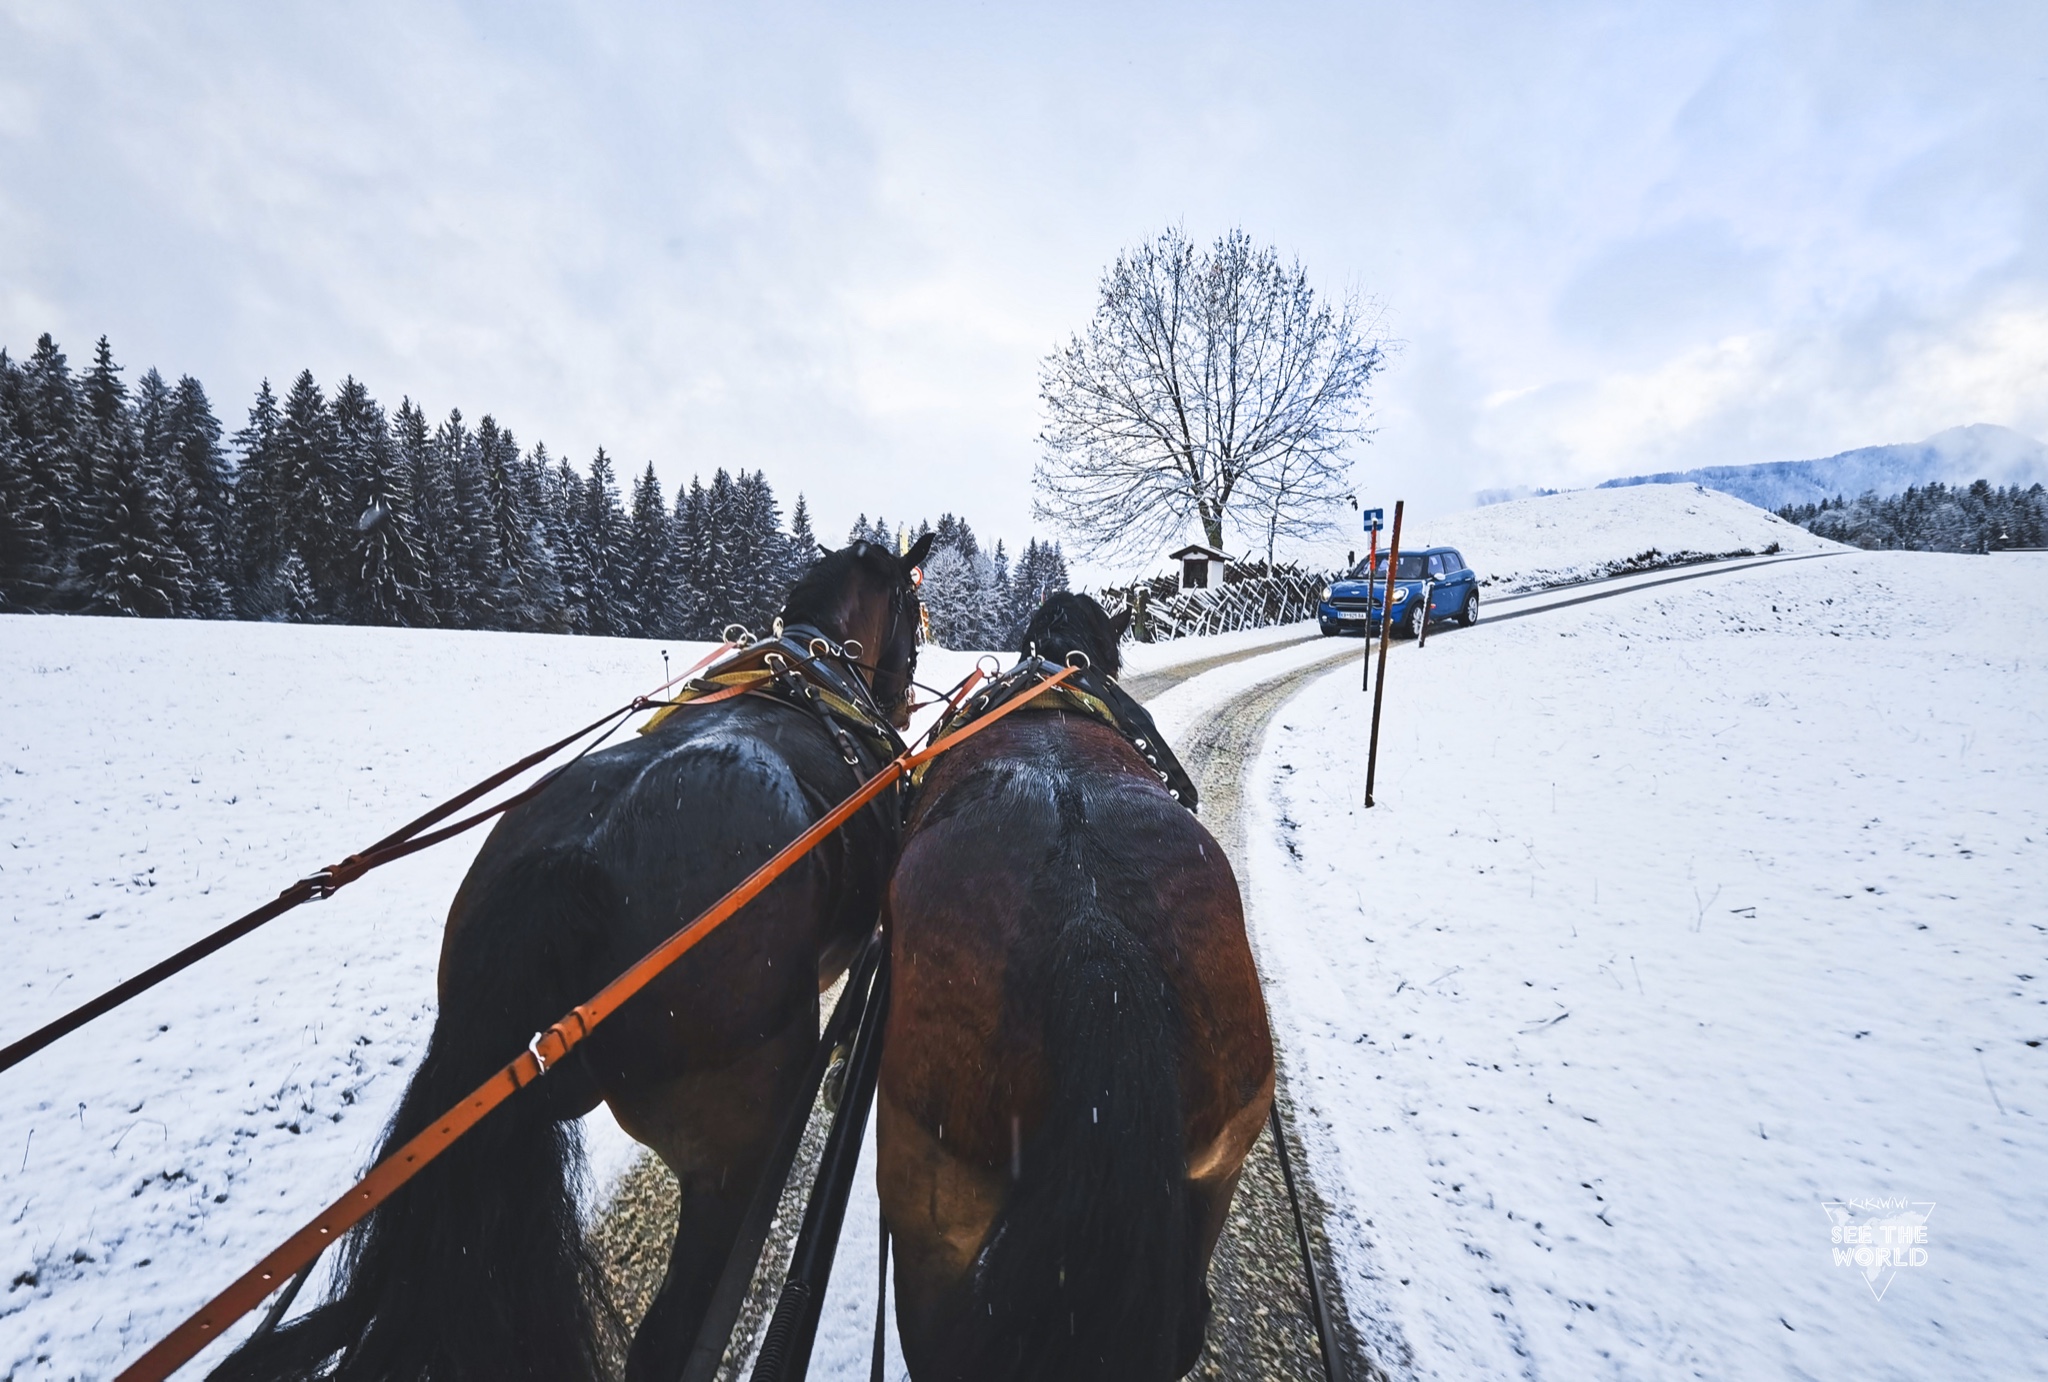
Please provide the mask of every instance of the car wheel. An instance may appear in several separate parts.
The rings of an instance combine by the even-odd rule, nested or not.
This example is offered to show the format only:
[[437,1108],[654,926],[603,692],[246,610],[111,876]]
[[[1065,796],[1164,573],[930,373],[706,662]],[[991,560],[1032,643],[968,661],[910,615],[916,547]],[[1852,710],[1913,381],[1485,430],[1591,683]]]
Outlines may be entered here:
[[1478,622],[1478,600],[1476,592],[1469,593],[1460,614],[1459,621],[1462,626],[1470,627]]
[[1425,603],[1419,599],[1412,607],[1403,621],[1405,636],[1412,638],[1419,638],[1423,631],[1425,615]]
[[1339,628],[1334,625],[1326,623],[1321,623],[1320,628],[1321,636],[1326,637],[1336,636],[1339,632]]

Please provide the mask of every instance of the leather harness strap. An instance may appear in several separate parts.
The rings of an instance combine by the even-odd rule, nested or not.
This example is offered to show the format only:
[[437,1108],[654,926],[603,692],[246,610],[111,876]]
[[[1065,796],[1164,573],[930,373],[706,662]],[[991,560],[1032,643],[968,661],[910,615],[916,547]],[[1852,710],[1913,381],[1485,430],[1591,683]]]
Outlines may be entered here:
[[[1027,710],[1075,713],[1110,727],[1140,754],[1173,797],[1192,812],[1198,808],[1199,796],[1196,785],[1159,733],[1149,714],[1109,675],[1083,667],[1070,682],[1049,688],[1038,687],[1033,681],[1058,665],[1029,655],[1009,671],[993,679],[985,690],[951,709],[943,727],[947,732],[1014,701],[1020,694],[1028,698]],[[921,771],[912,774],[912,787],[922,786]]]

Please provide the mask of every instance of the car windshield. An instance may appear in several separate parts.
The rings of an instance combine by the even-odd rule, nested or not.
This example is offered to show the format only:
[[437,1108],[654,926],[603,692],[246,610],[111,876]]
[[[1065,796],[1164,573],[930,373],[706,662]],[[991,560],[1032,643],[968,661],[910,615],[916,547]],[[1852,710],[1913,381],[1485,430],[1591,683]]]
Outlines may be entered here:
[[[1401,556],[1394,579],[1401,580],[1422,580],[1425,574],[1425,558],[1419,555],[1410,554]],[[1372,572],[1373,578],[1384,579],[1387,573],[1388,556],[1381,553]],[[1354,579],[1367,579],[1368,562],[1362,559],[1352,573]]]

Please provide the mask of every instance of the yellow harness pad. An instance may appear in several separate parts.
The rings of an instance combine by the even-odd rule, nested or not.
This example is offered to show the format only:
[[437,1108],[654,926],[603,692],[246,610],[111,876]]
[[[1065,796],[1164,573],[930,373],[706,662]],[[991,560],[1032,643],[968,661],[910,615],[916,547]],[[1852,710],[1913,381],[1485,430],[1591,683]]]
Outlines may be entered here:
[[[720,670],[691,679],[636,732],[646,734],[658,729],[670,715],[693,704],[770,689],[779,674],[765,664],[768,658],[779,654],[789,659],[789,668],[803,679],[818,702],[845,724],[875,741],[886,757],[894,753],[893,727],[882,729],[869,710],[852,702],[814,676],[806,675],[803,660],[793,654],[780,640],[736,653]],[[783,697],[770,697],[787,704]]]
[[[1033,694],[1019,709],[1018,713],[1031,710],[1053,710],[1066,711],[1099,721],[1124,736],[1126,732],[1109,705],[1097,697],[1079,688],[1064,683]],[[954,714],[932,738],[939,739],[985,714],[992,707],[985,701],[977,707]],[[909,780],[913,788],[921,786],[924,775],[935,759],[925,761],[912,770]]]
[[638,729],[638,733],[645,734],[655,730],[672,714],[694,702],[733,691],[749,689],[771,680],[774,674],[763,666],[696,678],[675,693],[671,700]]

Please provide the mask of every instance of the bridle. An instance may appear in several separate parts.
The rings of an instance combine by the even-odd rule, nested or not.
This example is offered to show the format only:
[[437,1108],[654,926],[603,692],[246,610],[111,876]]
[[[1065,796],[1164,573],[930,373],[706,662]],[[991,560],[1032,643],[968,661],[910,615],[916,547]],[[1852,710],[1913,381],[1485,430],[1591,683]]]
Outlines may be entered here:
[[[812,643],[813,656],[827,655],[848,668],[869,674],[866,680],[857,675],[849,679],[864,692],[871,706],[883,720],[893,726],[896,711],[914,709],[915,675],[918,658],[914,635],[903,674],[903,685],[886,706],[879,700],[873,685],[881,676],[880,658],[894,643],[902,624],[906,605],[916,600],[917,581],[895,583],[891,588],[889,625],[872,662],[862,660],[867,651],[857,640],[842,640],[835,644],[828,639]],[[777,634],[781,633],[781,622],[777,620]]]

